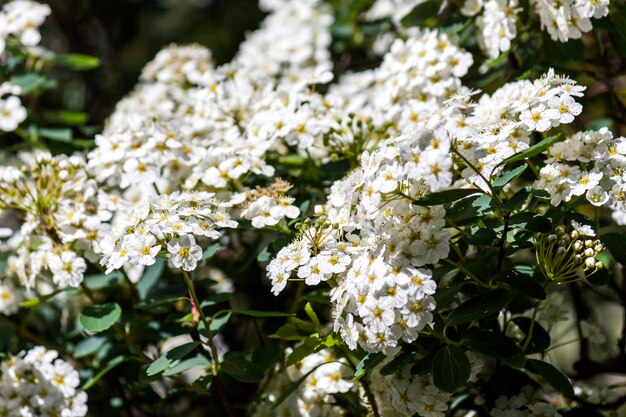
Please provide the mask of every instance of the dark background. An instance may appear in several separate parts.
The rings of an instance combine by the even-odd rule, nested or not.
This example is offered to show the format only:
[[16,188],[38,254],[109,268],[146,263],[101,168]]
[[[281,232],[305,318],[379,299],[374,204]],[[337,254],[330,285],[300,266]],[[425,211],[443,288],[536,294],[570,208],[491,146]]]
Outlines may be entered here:
[[217,64],[228,62],[236,53],[247,32],[257,28],[264,15],[259,9],[257,0],[53,0],[47,2],[53,11],[42,27],[42,45],[58,53],[82,53],[98,57],[102,64],[98,69],[73,75],[63,97],[57,97],[53,100],[65,108],[88,111],[92,124],[100,124],[110,114],[116,103],[134,87],[143,66],[161,49],[171,43],[200,43],[210,49]]

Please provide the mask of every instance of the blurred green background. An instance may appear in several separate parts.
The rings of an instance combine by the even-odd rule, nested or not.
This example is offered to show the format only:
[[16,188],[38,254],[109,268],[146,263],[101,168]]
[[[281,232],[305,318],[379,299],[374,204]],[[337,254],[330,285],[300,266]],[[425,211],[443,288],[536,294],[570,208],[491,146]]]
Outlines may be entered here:
[[228,62],[236,53],[247,32],[257,28],[264,15],[259,9],[257,0],[53,0],[47,2],[53,11],[42,28],[42,46],[59,53],[71,52],[89,54],[101,59],[102,65],[98,69],[73,75],[70,84],[61,97],[49,97],[53,105],[72,110],[87,111],[93,124],[101,124],[113,109],[117,101],[129,92],[136,83],[142,67],[163,47],[171,43],[199,43],[211,49],[217,64]]

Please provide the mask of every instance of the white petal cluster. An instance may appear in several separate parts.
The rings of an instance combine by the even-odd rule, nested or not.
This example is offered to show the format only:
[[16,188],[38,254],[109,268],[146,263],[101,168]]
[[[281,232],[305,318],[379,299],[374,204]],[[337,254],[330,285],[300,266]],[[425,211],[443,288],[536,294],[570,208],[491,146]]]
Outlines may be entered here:
[[156,197],[137,205],[129,216],[114,227],[100,242],[102,255],[101,264],[105,266],[108,273],[125,265],[146,266],[155,264],[157,255],[162,254],[167,257],[172,267],[188,271],[194,270],[202,257],[202,248],[195,241],[206,243],[221,236],[218,228],[234,228],[238,223],[231,219],[227,208],[230,204],[216,199],[213,193],[205,192],[175,192]]
[[15,42],[17,45],[34,46],[40,42],[41,38],[38,28],[44,21],[51,11],[48,5],[28,0],[14,0],[5,4],[0,11],[0,54],[4,52],[6,47],[7,43]]
[[248,191],[246,197],[245,206],[240,215],[243,219],[250,220],[253,227],[260,228],[275,226],[284,218],[295,219],[300,215],[300,211],[298,207],[294,206],[295,199],[284,194],[291,188],[292,185],[278,178],[270,187],[266,188],[258,187],[253,191]]
[[[278,372],[272,379],[267,391],[268,395],[267,401],[259,404],[252,414],[253,417],[262,417],[285,416],[298,417],[339,416],[343,415],[343,409],[336,405],[332,394],[349,392],[356,389],[359,384],[351,381],[354,372],[343,359],[336,358],[330,349],[325,349],[309,355],[299,362]],[[306,377],[296,390],[274,409],[272,409],[273,404],[284,392],[291,383],[306,375]]]
[[0,314],[5,315],[10,315],[14,314],[18,311],[20,302],[23,301],[22,293],[17,289],[15,287],[10,280],[6,279],[0,280]]
[[67,362],[59,358],[57,352],[40,346],[27,351],[22,352],[16,356],[10,356],[0,364],[0,415],[9,417],[44,416],[84,417],[87,413],[87,394],[78,388],[80,382],[78,372]]
[[530,386],[525,386],[518,395],[509,397],[502,395],[497,398],[495,402],[495,407],[490,410],[490,415],[497,417],[542,417],[546,416],[557,417],[561,416],[556,405],[549,402],[542,390],[536,390]]
[[417,338],[417,334],[432,318],[431,312],[435,306],[432,296],[436,287],[429,269],[423,267],[436,263],[448,255],[450,234],[445,228],[445,212],[441,206],[425,207],[413,205],[411,199],[449,186],[451,182],[449,140],[445,130],[440,128],[434,131],[426,129],[385,141],[374,153],[362,155],[362,165],[345,179],[333,185],[325,210],[326,217],[303,227],[302,236],[282,249],[266,268],[272,284],[272,291],[276,294],[282,290],[293,273],[311,286],[333,278],[337,285],[331,292],[336,329],[352,350],[358,344],[368,351],[384,351],[403,340],[410,342]]
[[7,81],[0,84],[0,131],[11,132],[16,130],[20,123],[24,121],[27,116],[27,112],[17,95],[19,95],[21,91],[19,87],[14,85]]
[[422,417],[444,417],[452,395],[435,387],[431,377],[412,377],[407,368],[403,373],[393,376],[383,376],[378,374],[373,380],[372,387],[375,393],[381,416],[390,417],[402,417],[416,414]]
[[598,19],[608,15],[609,11],[609,0],[565,0],[561,1],[541,0],[533,0],[529,3],[534,7],[540,18],[542,29],[547,30],[553,40],[563,42],[573,39],[581,38],[582,34],[591,31],[592,27],[591,19]]
[[511,46],[511,41],[517,36],[517,24],[518,20],[517,16],[522,10],[518,5],[518,0],[466,0],[461,11],[467,16],[473,16],[479,14],[476,20],[476,24],[479,30],[477,34],[477,39],[482,50],[491,58],[496,58],[503,52],[509,50]]
[[[557,75],[551,70],[535,81],[524,80],[506,84],[491,95],[483,95],[473,109],[473,114],[463,120],[450,123],[450,128],[458,139],[456,145],[457,149],[474,167],[466,167],[463,172],[464,179],[485,188],[484,178],[490,178],[497,166],[505,159],[528,148],[532,131],[545,132],[560,125],[572,122],[582,111],[582,107],[574,98],[582,95],[583,88],[571,80]],[[482,175],[478,175],[474,168],[478,169]]]
[[210,50],[200,45],[195,44],[187,45],[178,45],[172,44],[157,53],[153,60],[144,66],[140,79],[147,81],[155,81],[161,83],[179,83],[186,82],[190,84],[206,86],[210,85],[214,81],[213,74],[215,65],[212,59],[212,55]]
[[115,195],[103,192],[93,178],[87,173],[85,160],[79,156],[52,156],[48,153],[22,154],[25,164],[20,167],[6,166],[0,167],[0,208],[16,211],[23,221],[22,226],[12,239],[12,248],[7,248],[13,255],[9,257],[9,268],[27,288],[35,285],[35,279],[47,270],[51,273],[52,279],[56,287],[78,286],[82,281],[86,266],[85,258],[93,262],[98,259],[99,241],[108,227],[108,222],[120,206],[120,202]]
[[626,174],[624,170],[626,166],[626,137],[613,138],[612,132],[605,128],[596,131],[587,131],[579,132],[561,141],[554,143],[547,151],[546,165],[540,170],[540,178],[535,182],[534,187],[545,190],[550,194],[551,204],[557,206],[579,196],[584,196],[593,206],[605,206],[622,213],[626,212]]

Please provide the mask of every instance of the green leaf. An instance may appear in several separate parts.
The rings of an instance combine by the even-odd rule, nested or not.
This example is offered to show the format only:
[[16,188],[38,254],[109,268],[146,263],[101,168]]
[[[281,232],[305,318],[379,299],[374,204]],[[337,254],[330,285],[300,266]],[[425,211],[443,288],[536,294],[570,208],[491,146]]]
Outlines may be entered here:
[[99,290],[110,287],[117,284],[121,283],[123,281],[123,277],[122,273],[118,271],[115,271],[109,274],[100,274],[90,275],[85,278],[85,283],[88,288],[92,290]]
[[546,217],[542,215],[536,213],[526,212],[521,212],[511,216],[509,220],[509,228],[520,228],[528,230],[535,232],[547,232],[552,230],[552,224],[550,220]]
[[519,290],[530,297],[541,300],[547,299],[546,293],[542,286],[533,279],[531,275],[526,275],[519,272],[520,271],[513,270],[499,280],[506,283],[514,288]]
[[267,245],[258,253],[257,257],[257,261],[261,262],[265,262],[269,261],[272,256],[272,254],[270,250],[269,249],[269,245]]
[[464,335],[461,343],[473,351],[479,353],[498,358],[505,358],[513,356],[517,353],[517,343],[502,333],[474,328]]
[[286,366],[290,366],[295,364],[309,355],[318,351],[325,347],[320,344],[320,340],[318,335],[314,335],[306,338],[303,343],[295,347],[286,360]]
[[206,260],[212,258],[218,251],[220,247],[220,246],[219,242],[215,242],[207,247],[204,251],[202,257],[202,259]]
[[164,259],[158,258],[154,264],[146,268],[140,280],[136,285],[139,296],[141,300],[146,300],[150,292],[154,287],[158,281],[162,273],[165,268],[166,262]]
[[253,353],[251,358],[253,362],[262,368],[266,369],[274,365],[280,358],[284,350],[278,345],[267,345],[258,347]]
[[310,303],[311,302],[307,302],[304,309],[306,314],[310,318],[316,329],[321,329],[321,324],[317,315],[313,309]]
[[27,73],[25,74],[15,75],[10,78],[10,82],[15,85],[19,86],[21,89],[21,94],[28,94],[40,88],[45,84],[46,80],[45,76],[40,74],[32,73]]
[[82,390],[88,390],[98,382],[103,376],[116,367],[122,363],[133,359],[131,358],[120,355],[110,360],[105,368],[104,368],[95,375],[87,380],[83,386],[82,385]]
[[59,142],[71,143],[73,138],[73,131],[69,128],[37,128],[37,133],[40,137],[48,139]]
[[464,236],[463,240],[467,242],[468,244],[478,246],[487,246],[492,244],[497,237],[497,233],[491,228],[479,228],[469,236]]
[[97,352],[107,340],[105,337],[96,336],[92,336],[83,340],[76,344],[73,351],[73,357],[78,359],[84,357],[89,356]]
[[615,232],[611,233],[608,233],[598,237],[610,252],[614,259],[622,265],[626,265],[626,234],[622,233]]
[[391,375],[404,369],[414,358],[416,354],[415,352],[400,352],[397,356],[384,366],[380,370],[381,375]]
[[75,126],[83,124],[87,122],[89,118],[88,114],[83,112],[76,112],[65,110],[59,111],[47,111],[43,113],[44,119],[49,122],[59,124]]
[[478,295],[466,301],[460,305],[449,314],[446,322],[447,326],[453,326],[477,320],[499,311],[509,303],[515,296],[514,292],[509,291],[502,289],[496,289]]
[[[551,339],[549,334],[539,323],[535,322],[533,328],[533,333],[530,342],[525,351],[527,354],[540,353],[548,349],[551,343]],[[527,337],[530,327],[531,319],[526,317],[517,317],[512,320],[520,329]]]
[[453,345],[447,345],[439,350],[434,359],[433,368],[433,379],[434,385],[443,390],[452,393],[456,392],[466,383],[470,376],[471,372],[471,365],[464,351],[458,347]]
[[574,396],[574,391],[570,381],[563,373],[552,365],[540,360],[530,359],[527,362],[527,366],[530,371],[540,375],[554,388],[558,391],[569,396]]
[[377,352],[379,353],[368,353],[358,364],[352,382],[356,381],[363,377],[366,373],[382,362],[387,357],[383,353]]
[[499,175],[494,181],[492,185],[499,188],[504,186],[510,182],[518,177],[527,169],[528,165],[525,163],[517,167],[512,169],[504,172]]
[[[217,333],[227,324],[230,319],[232,315],[232,311],[224,311],[219,314],[213,318],[209,324],[210,330],[213,333]],[[199,327],[204,328],[202,322]]]
[[480,190],[474,189],[451,189],[448,190],[432,193],[425,196],[417,200],[413,200],[413,204],[424,206],[439,205],[453,202],[464,198],[481,192]]
[[55,57],[52,62],[56,65],[62,66],[71,69],[79,71],[90,70],[99,67],[101,63],[100,62],[99,58],[93,56],[82,54],[72,53],[70,54],[60,55]]
[[93,332],[101,332],[111,327],[120,318],[122,310],[117,303],[107,303],[105,304],[85,306],[78,317],[78,320],[83,329]]
[[254,363],[244,358],[240,353],[234,352],[228,352],[224,355],[224,359],[221,365],[221,370],[235,379],[241,382],[248,383],[255,383],[259,382],[264,378],[265,374],[264,370],[262,369]]
[[419,26],[423,26],[426,21],[430,18],[436,17],[438,11],[441,5],[441,0],[428,0],[416,6],[412,11],[402,18],[401,23],[403,27]]
[[526,159],[536,155],[544,151],[561,136],[558,134],[547,138],[521,152],[511,156],[500,163],[499,165],[508,164]]
[[205,369],[210,367],[210,362],[207,357],[200,354],[196,355],[196,356],[183,360],[176,364],[163,371],[163,376],[170,376],[178,374],[186,371],[193,368],[203,368]]
[[169,368],[172,363],[186,356],[196,349],[196,347],[200,345],[200,342],[194,341],[176,347],[161,355],[154,361],[150,365],[145,372],[149,377],[160,373]]

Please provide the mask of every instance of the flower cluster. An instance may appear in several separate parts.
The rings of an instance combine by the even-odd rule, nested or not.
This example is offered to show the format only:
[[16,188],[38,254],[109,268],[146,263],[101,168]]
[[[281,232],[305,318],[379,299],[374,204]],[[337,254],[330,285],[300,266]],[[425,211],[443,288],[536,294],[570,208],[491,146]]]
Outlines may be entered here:
[[286,195],[286,192],[291,188],[291,184],[278,178],[267,188],[259,187],[255,190],[247,192],[245,208],[240,214],[243,219],[251,220],[252,226],[256,228],[260,228],[277,225],[281,219],[287,218],[294,219],[299,216],[300,211],[297,207],[293,206],[295,199]]
[[575,0],[561,1],[533,0],[531,3],[540,17],[542,29],[547,30],[553,40],[563,42],[573,39],[581,38],[582,33],[591,31],[592,27],[591,18],[599,19],[608,15],[609,11],[609,0]]
[[590,226],[581,226],[575,222],[572,222],[573,229],[569,234],[564,226],[557,227],[554,233],[537,235],[536,256],[539,268],[548,279],[561,283],[573,281],[580,279],[580,272],[590,271],[592,273],[604,267],[601,261],[597,261],[596,257],[604,248],[599,239],[593,240],[595,233]]
[[572,198],[584,195],[587,201],[595,206],[607,206],[616,211],[626,213],[626,174],[624,170],[626,163],[626,137],[614,138],[611,132],[603,127],[599,132],[589,131],[579,132],[567,138],[552,145],[547,152],[546,164],[540,171],[540,179],[534,184],[535,188],[547,190],[551,197],[550,204],[557,206],[564,202],[569,202]]
[[517,24],[518,20],[517,16],[522,10],[518,5],[518,0],[466,0],[461,10],[464,15],[469,16],[474,16],[480,13],[476,20],[476,24],[479,30],[477,37],[481,49],[491,58],[496,58],[501,53],[510,49],[512,40],[517,36]]
[[559,417],[562,415],[556,411],[559,409],[553,404],[546,400],[545,394],[542,390],[538,390],[530,386],[525,386],[518,395],[514,395],[509,397],[502,395],[496,399],[494,406],[490,411],[490,415],[496,417],[542,417],[546,416]]
[[86,266],[84,257],[93,262],[98,260],[99,242],[113,214],[119,207],[120,202],[115,195],[104,193],[86,171],[86,163],[80,156],[52,156],[47,153],[23,154],[26,163],[20,167],[7,166],[0,168],[0,208],[16,211],[22,218],[23,222],[19,232],[19,241],[12,244],[17,248],[15,255],[9,258],[10,270],[28,287],[33,287],[36,278],[47,269],[51,274],[53,282],[59,287],[78,286],[82,281]]
[[4,52],[7,46],[13,46],[12,43],[16,45],[35,46],[40,42],[41,38],[38,28],[44,21],[51,11],[48,5],[28,0],[15,0],[5,4],[0,11],[0,55]]
[[317,210],[326,216],[301,226],[301,237],[282,249],[267,267],[274,294],[281,292],[293,272],[311,286],[333,278],[337,285],[331,291],[336,329],[351,349],[356,348],[357,343],[368,351],[383,351],[398,344],[400,339],[410,342],[417,338],[417,332],[432,320],[431,312],[435,305],[432,295],[436,287],[429,269],[422,267],[436,263],[448,254],[450,234],[445,228],[445,212],[441,206],[423,207],[412,204],[412,200],[430,192],[448,187],[451,183],[449,141],[445,129],[439,128],[435,131],[424,129],[383,142],[377,151],[362,156],[362,166],[345,179],[333,184],[326,207]]
[[106,266],[107,272],[121,268],[126,264],[138,267],[148,266],[154,264],[158,254],[166,255],[171,266],[186,271],[193,271],[202,257],[202,249],[196,242],[196,237],[200,243],[218,239],[221,235],[217,228],[234,228],[238,223],[232,220],[226,208],[232,204],[217,200],[211,192],[175,192],[171,194],[164,194],[135,206],[131,214],[114,226],[110,234],[106,235],[100,243],[102,254],[101,264]]
[[[310,355],[293,365],[279,371],[267,390],[268,396],[266,401],[259,404],[252,415],[254,417],[286,416],[299,417],[330,416],[342,415],[342,409],[335,404],[335,400],[332,395],[339,393],[345,393],[355,389],[356,385],[350,379],[353,375],[352,369],[342,360],[336,357],[330,349],[325,349]],[[276,401],[285,391],[288,386],[303,377],[305,377],[296,390],[273,409]]]
[[47,350],[43,347],[36,347],[28,351],[24,351],[16,356],[10,356],[2,362],[0,376],[0,415],[11,417],[32,416],[49,416],[82,417],[87,413],[87,396],[85,392],[78,389],[79,381],[78,372],[67,362],[59,358],[57,352],[53,350]]
[[0,83],[0,130],[7,132],[11,132],[16,130],[20,123],[24,121],[27,116],[27,112],[17,95],[19,95],[21,91],[19,87],[14,85],[9,82]]
[[572,122],[575,116],[581,113],[582,107],[573,97],[581,96],[584,88],[568,78],[556,75],[551,70],[533,82],[526,80],[509,83],[500,88],[491,95],[483,95],[474,106],[472,115],[456,122],[456,126],[451,127],[457,140],[456,148],[469,164],[463,171],[463,176],[469,182],[485,188],[485,180],[495,174],[496,168],[503,160],[529,147],[531,132],[545,132],[558,125]]
[[11,315],[16,313],[19,308],[19,304],[22,300],[22,294],[15,287],[10,280],[6,279],[0,281],[0,314],[7,315]]

